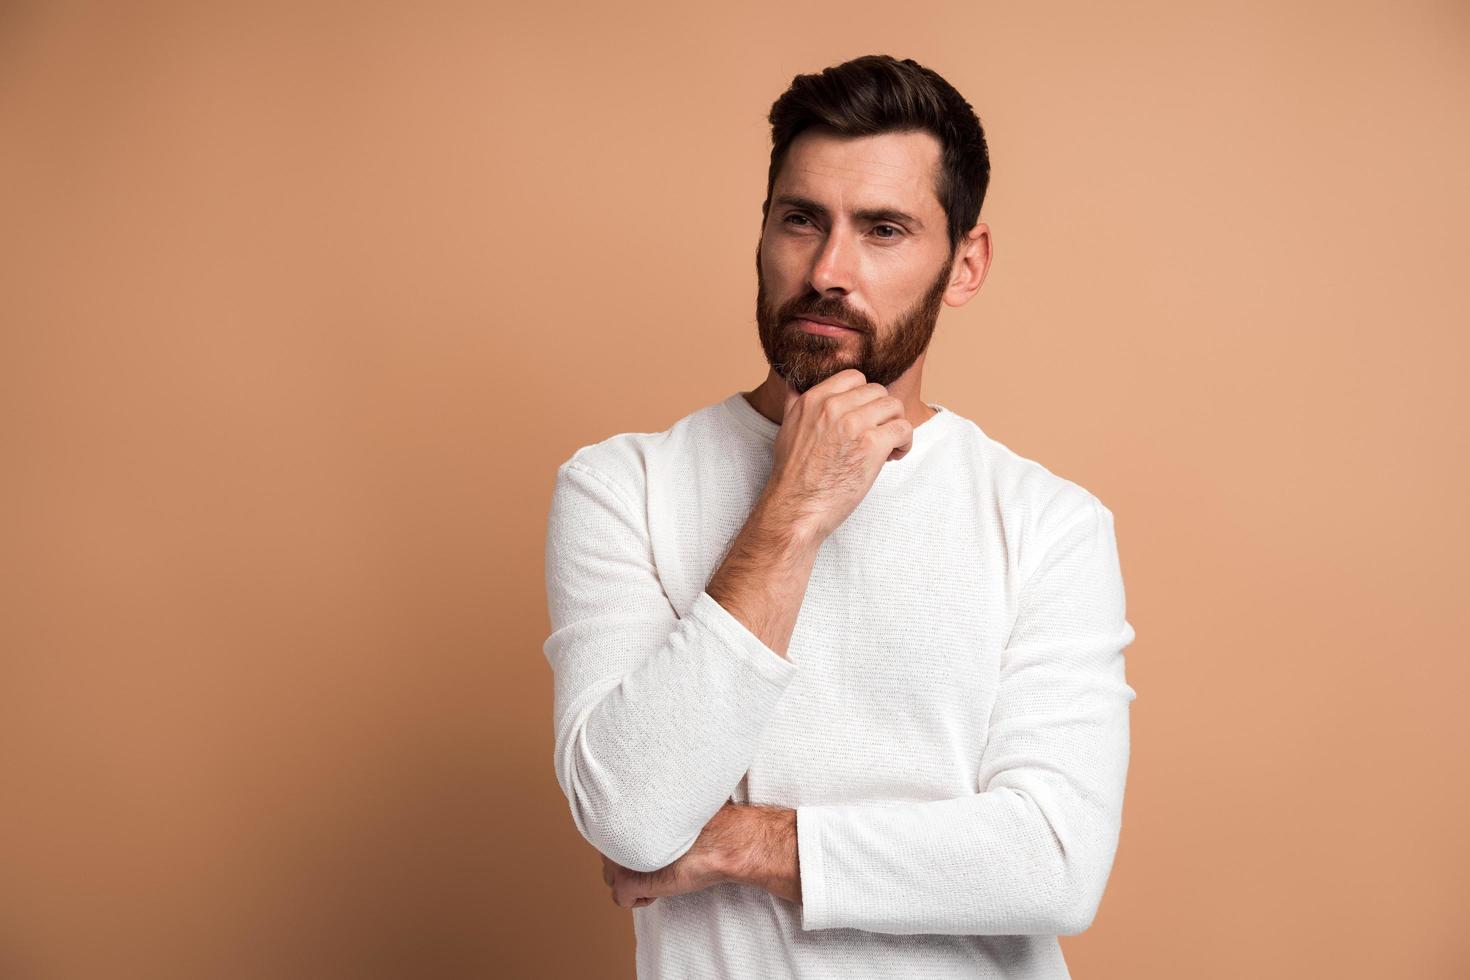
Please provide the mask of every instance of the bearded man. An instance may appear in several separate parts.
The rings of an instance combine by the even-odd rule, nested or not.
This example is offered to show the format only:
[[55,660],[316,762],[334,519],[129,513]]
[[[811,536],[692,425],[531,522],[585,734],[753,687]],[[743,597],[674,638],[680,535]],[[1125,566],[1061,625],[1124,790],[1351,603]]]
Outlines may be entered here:
[[658,433],[622,433],[579,449],[557,469],[548,525],[546,574],[552,631],[543,648],[555,678],[555,770],[577,829],[598,851],[613,902],[633,910],[638,978],[1067,977],[1058,937],[1089,928],[1109,877],[1120,831],[1133,689],[1126,681],[1123,651],[1132,641],[1111,512],[1091,492],[996,442],[973,421],[920,395],[923,364],[942,306],[960,307],[979,291],[992,257],[990,229],[978,220],[990,173],[984,130],[970,105],[940,75],[914,62],[873,54],[796,79],[770,110],[773,143],[757,258],[756,326],[770,371],[760,385],[709,404]]

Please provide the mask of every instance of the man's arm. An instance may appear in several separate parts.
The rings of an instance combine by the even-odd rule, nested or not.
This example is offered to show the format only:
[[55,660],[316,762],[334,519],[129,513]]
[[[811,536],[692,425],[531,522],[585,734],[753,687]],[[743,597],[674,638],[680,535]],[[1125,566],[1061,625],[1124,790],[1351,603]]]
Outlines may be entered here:
[[715,841],[716,854],[714,861],[723,880],[757,887],[797,905],[803,902],[797,840],[797,810],[775,806],[731,803],[726,808],[725,831]]
[[707,586],[705,591],[767,646],[781,656],[785,657],[822,540],[805,525],[786,513],[781,502],[768,485]]
[[552,633],[543,647],[556,679],[556,769],[580,833],[605,856],[634,871],[655,871],[686,854],[749,768],[760,739],[797,667],[784,656],[821,543],[865,496],[887,459],[909,446],[913,427],[903,418],[903,403],[848,368],[799,395],[788,388],[768,483],[719,567],[681,621],[658,580],[645,516],[613,480],[573,458],[559,468],[548,527],[546,570]]
[[784,520],[764,494],[710,582],[682,620],[675,614],[657,576],[645,521],[609,477],[573,459],[558,469],[548,526],[546,573],[552,631],[543,648],[555,675],[556,771],[579,831],[598,850],[627,868],[649,872],[673,862],[688,850],[748,769],[762,733],[798,668],[784,657],[820,543]]
[[744,852],[725,859],[732,878],[792,900],[792,876],[797,876],[805,930],[844,927],[887,933],[1072,935],[1084,931],[1094,918],[1110,871],[1118,839],[1129,749],[1128,708],[1136,693],[1125,681],[1123,650],[1135,637],[1127,621],[1111,513],[1092,497],[1068,516],[1023,592],[1017,622],[1006,650],[976,794],[953,799],[892,805],[811,806],[770,816],[764,826],[795,825],[795,853],[763,843],[770,836],[754,832],[739,835]]

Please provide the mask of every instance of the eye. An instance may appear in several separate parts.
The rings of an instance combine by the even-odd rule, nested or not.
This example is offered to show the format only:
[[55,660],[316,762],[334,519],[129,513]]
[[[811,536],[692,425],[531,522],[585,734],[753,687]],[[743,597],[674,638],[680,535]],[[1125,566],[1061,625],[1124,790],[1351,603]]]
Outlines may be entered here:
[[784,220],[785,222],[789,223],[793,221],[793,219],[798,219],[804,222],[808,221],[805,215],[798,213],[791,213],[786,216]]
[[879,235],[880,239],[891,240],[901,236],[903,231],[892,225],[883,224],[875,226],[875,232],[885,229],[895,233],[891,235]]

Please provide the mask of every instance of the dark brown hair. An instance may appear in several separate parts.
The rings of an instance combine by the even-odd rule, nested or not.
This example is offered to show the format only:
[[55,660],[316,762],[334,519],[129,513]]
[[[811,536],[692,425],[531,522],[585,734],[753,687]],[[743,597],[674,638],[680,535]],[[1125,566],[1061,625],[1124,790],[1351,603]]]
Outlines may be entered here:
[[981,122],[968,102],[942,76],[910,59],[899,60],[887,55],[865,55],[817,73],[798,75],[771,107],[772,149],[763,217],[768,214],[774,182],[793,139],[810,126],[826,127],[842,137],[859,137],[888,132],[929,131],[941,142],[942,155],[935,193],[946,215],[951,254],[965,233],[977,222],[989,180],[988,150]]

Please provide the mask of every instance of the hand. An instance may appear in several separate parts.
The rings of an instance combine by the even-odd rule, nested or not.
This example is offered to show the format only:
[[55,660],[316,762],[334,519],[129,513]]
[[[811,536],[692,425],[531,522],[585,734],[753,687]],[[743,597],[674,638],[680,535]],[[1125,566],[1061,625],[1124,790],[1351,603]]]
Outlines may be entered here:
[[611,889],[611,898],[614,903],[625,908],[636,908],[645,906],[656,901],[656,896],[644,894],[650,890],[652,874],[630,871],[602,855],[603,880]]
[[725,871],[725,852],[731,825],[736,816],[733,804],[727,804],[707,824],[690,850],[671,864],[652,872],[641,872],[630,870],[603,856],[603,880],[610,888],[613,902],[623,908],[636,908],[651,904],[658,897],[691,893],[730,880]]
[[877,383],[866,383],[861,371],[846,368],[800,395],[788,387],[783,420],[773,448],[773,470],[765,494],[793,520],[806,524],[820,541],[838,527],[865,497],[885,462],[902,457],[912,446],[913,425],[906,419],[904,403]]

